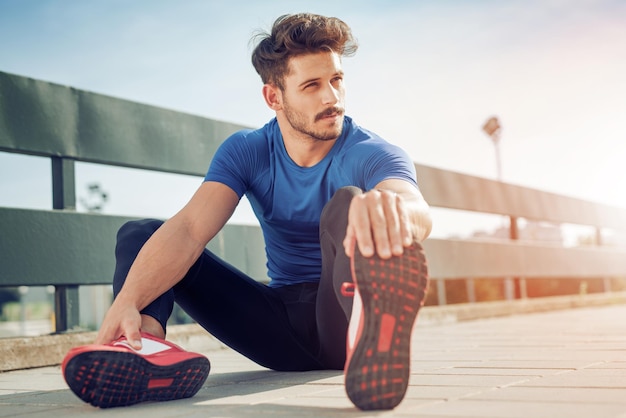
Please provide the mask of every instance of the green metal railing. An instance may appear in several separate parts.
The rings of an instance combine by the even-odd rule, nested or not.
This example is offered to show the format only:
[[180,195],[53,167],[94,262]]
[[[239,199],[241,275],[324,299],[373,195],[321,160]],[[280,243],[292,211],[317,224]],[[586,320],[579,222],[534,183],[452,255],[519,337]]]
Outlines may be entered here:
[[[0,286],[55,286],[56,332],[62,332],[79,325],[78,286],[110,284],[114,265],[113,252],[116,231],[129,217],[76,212],[75,163],[84,162],[164,172],[202,176],[221,141],[241,126],[127,101],[15,75],[0,72],[0,151],[45,157],[51,160],[53,204],[51,211],[0,207]],[[480,278],[503,280],[508,289],[527,280],[550,278],[587,278],[610,283],[610,278],[626,278],[626,248],[602,246],[568,248],[558,245],[518,240],[518,219],[585,225],[595,228],[596,244],[602,244],[602,229],[626,230],[626,210],[426,166],[416,165],[421,189],[431,206],[507,216],[511,220],[508,240],[430,239],[425,242],[430,274],[434,281],[439,304],[446,304],[446,284],[453,280],[466,280],[469,295],[473,292],[473,279]],[[210,249],[253,277],[266,278],[264,244],[260,229],[254,226],[228,225],[209,245]],[[515,298],[515,293],[508,291],[506,298]],[[612,290],[606,285],[604,291]]]

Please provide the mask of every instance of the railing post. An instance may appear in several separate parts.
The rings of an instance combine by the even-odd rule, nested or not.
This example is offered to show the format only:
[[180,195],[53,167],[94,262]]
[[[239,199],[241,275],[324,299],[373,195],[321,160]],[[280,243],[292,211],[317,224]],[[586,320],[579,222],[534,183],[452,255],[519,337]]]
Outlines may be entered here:
[[512,240],[518,240],[519,238],[519,230],[517,221],[517,217],[513,216],[510,216],[510,233],[509,238]]
[[[602,228],[596,225],[595,230],[595,245],[598,246],[602,246],[603,244],[603,239]],[[603,282],[603,291],[604,293],[608,293],[612,292],[612,288],[611,279],[608,277],[604,277],[602,278]]]
[[604,245],[603,244],[603,240],[602,229],[601,227],[595,227],[595,245],[600,246]]
[[[519,278],[515,277],[506,277],[504,280],[504,292],[506,300],[515,300],[517,295],[516,294],[516,283],[519,283]],[[513,216],[509,216],[510,220],[509,237],[512,240],[519,240],[519,230],[518,226],[517,217]]]
[[473,278],[469,278],[465,280],[466,286],[466,290],[468,301],[468,303],[475,303],[476,301],[475,281]]
[[506,277],[504,280],[504,292],[505,300],[515,300],[515,279],[511,277]]
[[523,277],[519,279],[519,290],[520,294],[519,295],[520,299],[528,299],[527,282],[526,278]]
[[445,285],[445,279],[438,279],[437,281],[436,279],[437,289],[438,305],[442,306],[447,304],[446,292]]
[[[53,209],[58,210],[68,209],[76,210],[75,164],[74,160],[60,157],[51,157],[52,179]],[[79,299],[78,286],[55,286],[55,332],[60,333],[79,325]]]
[[61,333],[79,325],[79,300],[78,285],[71,285],[69,286],[55,286],[55,333]]
[[76,210],[76,205],[75,169],[75,164],[74,160],[60,157],[51,157],[52,175],[52,187],[53,209],[71,209]]

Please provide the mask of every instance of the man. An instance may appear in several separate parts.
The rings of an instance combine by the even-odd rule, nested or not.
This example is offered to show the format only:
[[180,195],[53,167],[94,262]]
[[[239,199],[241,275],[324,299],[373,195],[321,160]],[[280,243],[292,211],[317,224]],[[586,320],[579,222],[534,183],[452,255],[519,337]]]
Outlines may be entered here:
[[[222,144],[212,161],[205,180],[186,206],[166,223],[149,219],[124,225],[118,234],[114,283],[115,300],[106,315],[95,344],[70,350],[62,366],[68,386],[83,400],[99,407],[127,405],[146,400],[166,400],[193,396],[208,377],[209,362],[204,356],[187,352],[164,340],[166,323],[175,301],[216,338],[258,363],[275,370],[345,369],[346,391],[353,403],[361,409],[392,409],[403,399],[408,383],[411,330],[427,286],[426,262],[419,242],[427,238],[431,228],[429,209],[418,189],[413,163],[403,151],[360,127],[344,114],[345,91],[341,57],[353,54],[358,47],[348,26],[340,20],[307,13],[278,17],[270,33],[261,35],[251,59],[263,82],[263,98],[277,116],[261,129],[237,132]],[[222,261],[204,247],[222,229],[244,194],[248,197],[264,232],[270,284],[265,286]]]

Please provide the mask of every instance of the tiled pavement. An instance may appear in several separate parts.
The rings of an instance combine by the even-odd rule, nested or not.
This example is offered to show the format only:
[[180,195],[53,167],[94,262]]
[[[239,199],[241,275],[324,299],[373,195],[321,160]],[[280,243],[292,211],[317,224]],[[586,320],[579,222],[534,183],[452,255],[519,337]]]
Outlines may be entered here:
[[583,308],[443,324],[419,322],[414,337],[411,381],[405,400],[393,411],[363,412],[354,408],[344,393],[341,373],[335,371],[284,373],[263,369],[230,350],[221,349],[208,352],[213,368],[204,388],[192,399],[162,403],[147,403],[124,408],[100,410],[83,403],[71,393],[64,383],[58,366],[0,373],[0,417],[77,417],[88,416],[109,417],[256,417],[260,416],[287,417],[520,417],[578,418],[626,417],[626,304],[605,307]]

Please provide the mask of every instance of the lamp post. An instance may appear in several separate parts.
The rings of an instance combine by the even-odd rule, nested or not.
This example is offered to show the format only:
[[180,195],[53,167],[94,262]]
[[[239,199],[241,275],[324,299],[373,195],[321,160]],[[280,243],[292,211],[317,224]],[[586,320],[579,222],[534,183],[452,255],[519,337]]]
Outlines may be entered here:
[[[502,171],[500,149],[501,124],[496,116],[491,116],[484,124],[482,128],[485,133],[490,137],[494,145],[496,158],[497,180],[502,183]],[[516,298],[516,292],[520,298],[527,298],[526,283],[524,278],[510,277],[506,277],[504,280],[504,292],[507,300],[512,300]],[[509,217],[509,238],[516,241],[519,237],[519,234],[517,222],[517,218],[511,214]]]
[[497,117],[492,115],[485,123],[482,128],[485,133],[490,137],[494,145],[496,158],[497,177],[498,181],[502,181],[502,170],[501,163],[500,148],[499,144],[500,142],[501,126]]

